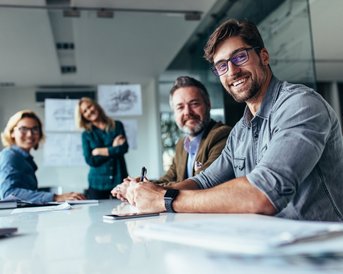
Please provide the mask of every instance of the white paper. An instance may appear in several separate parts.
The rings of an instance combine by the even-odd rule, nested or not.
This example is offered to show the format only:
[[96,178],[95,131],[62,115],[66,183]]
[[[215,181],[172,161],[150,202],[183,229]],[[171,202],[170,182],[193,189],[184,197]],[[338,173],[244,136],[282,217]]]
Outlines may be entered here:
[[129,149],[137,149],[137,143],[138,129],[138,125],[137,120],[133,120],[121,119],[120,121],[122,122],[124,126],[127,139],[129,145]]
[[281,247],[278,245],[291,235],[298,237],[329,229],[343,230],[343,225],[339,223],[333,223],[296,221],[270,217],[254,215],[231,215],[229,214],[220,218],[182,222],[178,222],[162,224],[146,224],[136,231],[138,236],[196,246],[202,247],[207,249],[220,251],[237,254],[273,254],[277,253],[281,254],[295,253],[333,251],[338,252],[343,251],[343,236],[320,241],[314,241],[306,243],[289,245]]
[[45,99],[45,131],[76,131],[78,130],[75,124],[75,108],[79,100],[75,99]]
[[98,200],[88,199],[84,200],[67,200],[64,202],[52,202],[49,204],[62,204],[66,202],[71,205],[75,205],[92,204],[98,204],[99,202]]
[[114,117],[119,116],[123,116],[142,115],[142,104],[141,85],[98,85],[98,101],[105,111],[108,116]]
[[41,206],[35,207],[19,208],[15,209],[10,213],[12,214],[25,213],[40,212],[53,211],[64,210],[68,210],[72,208],[70,204],[66,202],[63,202],[65,203],[59,205],[53,206]]
[[323,254],[319,256],[293,255],[271,256],[256,256],[236,255],[214,252],[208,252],[201,250],[194,250],[193,248],[192,252],[187,251],[174,250],[167,253],[165,257],[165,261],[169,274],[189,273],[206,274],[212,273],[219,274],[280,274],[334,274],[343,273],[342,255],[336,254]]
[[86,166],[85,161],[83,156],[82,147],[81,133],[58,133],[46,132],[46,139],[44,144],[44,148],[43,152],[44,160],[43,162],[44,166]]

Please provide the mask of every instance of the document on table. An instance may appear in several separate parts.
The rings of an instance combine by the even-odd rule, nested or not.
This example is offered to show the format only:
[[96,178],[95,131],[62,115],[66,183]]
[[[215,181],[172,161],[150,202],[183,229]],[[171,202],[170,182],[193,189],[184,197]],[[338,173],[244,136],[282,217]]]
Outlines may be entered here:
[[72,207],[69,203],[65,202],[64,203],[59,205],[53,206],[54,205],[45,206],[33,207],[19,208],[12,210],[11,214],[25,213],[40,212],[52,211],[65,210],[71,209]]
[[161,224],[149,223],[143,225],[135,231],[136,236],[202,247],[207,249],[237,254],[288,254],[312,252],[343,252],[343,224],[339,223],[311,222],[289,220],[280,218],[255,215],[233,215],[229,214],[218,218],[179,222]]
[[[89,200],[68,200],[64,201],[71,205],[75,205],[90,204],[98,204],[99,202],[99,200],[91,199],[87,199]],[[51,202],[48,204],[62,204],[65,202]]]
[[168,270],[168,274],[191,273],[204,274],[212,273],[221,274],[245,274],[249,273],[258,274],[264,274],[268,273],[279,274],[339,274],[343,273],[343,254],[339,253],[308,255],[303,254],[274,256],[263,256],[235,255],[210,251],[198,250],[187,251],[178,249],[170,251],[165,255],[165,262]]

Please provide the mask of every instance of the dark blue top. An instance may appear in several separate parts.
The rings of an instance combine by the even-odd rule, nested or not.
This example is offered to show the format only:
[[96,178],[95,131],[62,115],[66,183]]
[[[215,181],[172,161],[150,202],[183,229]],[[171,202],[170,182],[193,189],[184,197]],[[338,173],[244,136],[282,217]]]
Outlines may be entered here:
[[[126,136],[123,124],[119,121],[115,121],[115,127],[108,130],[102,130],[93,126],[91,130],[84,131],[82,135],[82,144],[84,157],[86,162],[90,167],[88,178],[89,186],[94,189],[99,190],[112,190],[114,186],[121,183],[123,179],[128,176],[124,155],[128,150],[128,145],[127,141],[122,145],[112,147],[113,140],[119,135],[123,135],[126,139]],[[93,156],[91,152],[94,148],[108,147],[109,156]]]
[[0,154],[0,200],[10,195],[13,195],[22,200],[34,203],[45,203],[53,201],[54,194],[52,193],[37,191],[38,185],[37,179],[35,175],[37,168],[32,156],[27,152],[17,146],[13,145],[2,150]]

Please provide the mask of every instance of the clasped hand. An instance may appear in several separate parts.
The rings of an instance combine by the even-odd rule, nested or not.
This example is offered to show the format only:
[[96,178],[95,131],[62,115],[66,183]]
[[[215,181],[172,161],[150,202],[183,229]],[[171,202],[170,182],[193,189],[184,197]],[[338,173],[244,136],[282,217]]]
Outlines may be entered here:
[[165,211],[164,202],[164,194],[166,190],[162,187],[155,185],[144,178],[144,182],[140,182],[138,178],[127,177],[123,182],[123,183],[115,187],[111,192],[113,196],[123,201],[128,201],[129,203],[137,208],[138,212],[142,213],[161,212]]

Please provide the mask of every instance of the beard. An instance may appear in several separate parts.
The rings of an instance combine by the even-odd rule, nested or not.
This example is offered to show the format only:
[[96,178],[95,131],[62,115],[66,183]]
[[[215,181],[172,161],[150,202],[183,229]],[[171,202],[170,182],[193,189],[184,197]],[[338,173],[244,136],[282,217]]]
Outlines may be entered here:
[[[184,125],[178,125],[179,128],[183,133],[193,137],[197,135],[201,132],[202,132],[205,127],[209,124],[210,120],[210,115],[209,110],[205,115],[204,119],[202,121],[199,115],[190,115],[186,117],[183,121],[183,123]],[[186,123],[188,119],[192,119],[197,121],[197,122],[194,127],[190,127],[184,124]]]
[[[231,95],[236,102],[241,103],[246,102],[253,98],[258,94],[261,87],[261,86],[257,81],[252,79],[250,75],[249,78],[252,82],[250,86],[247,90],[242,89],[238,90],[232,91],[228,84],[226,84],[227,88],[227,92]],[[236,76],[238,78],[243,76],[244,74],[240,74]]]
[[262,86],[261,82],[263,82],[267,77],[267,70],[265,66],[263,66],[260,60],[259,66],[263,74],[262,78],[263,80],[259,82],[258,79],[253,79],[250,72],[242,72],[236,75],[234,80],[242,77],[246,77],[247,81],[251,81],[250,87],[246,88],[246,87],[233,91],[230,86],[227,80],[226,83],[226,88],[227,92],[231,95],[236,102],[241,103],[246,102],[256,97],[260,91]]

